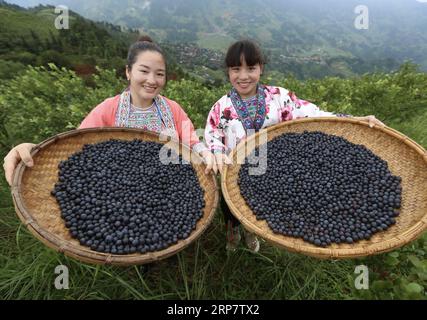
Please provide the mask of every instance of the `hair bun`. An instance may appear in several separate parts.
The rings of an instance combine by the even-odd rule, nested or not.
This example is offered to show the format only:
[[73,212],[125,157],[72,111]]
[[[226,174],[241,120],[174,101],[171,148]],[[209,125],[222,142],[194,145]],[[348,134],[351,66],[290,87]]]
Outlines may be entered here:
[[153,43],[153,40],[147,35],[143,35],[138,38],[138,42],[149,42]]

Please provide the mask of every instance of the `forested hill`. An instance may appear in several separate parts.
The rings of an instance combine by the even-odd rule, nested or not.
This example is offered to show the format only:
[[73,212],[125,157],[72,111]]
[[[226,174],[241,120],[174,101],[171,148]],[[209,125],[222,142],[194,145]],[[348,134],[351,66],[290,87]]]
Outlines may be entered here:
[[59,30],[55,28],[54,21],[56,17],[53,7],[40,7],[28,10],[0,3],[0,78],[11,78],[27,65],[45,65],[51,61],[59,66],[73,69],[79,74],[84,75],[93,73],[96,65],[120,70],[124,65],[127,49],[131,39],[137,37],[137,33],[127,32],[120,32],[120,27],[105,23],[96,23],[86,19],[72,12],[70,14],[70,30]]

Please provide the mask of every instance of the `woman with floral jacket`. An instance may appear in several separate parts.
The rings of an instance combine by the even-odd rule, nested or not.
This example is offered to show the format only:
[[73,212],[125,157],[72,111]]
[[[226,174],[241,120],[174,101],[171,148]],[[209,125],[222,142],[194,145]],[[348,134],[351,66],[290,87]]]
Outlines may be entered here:
[[[221,173],[223,165],[232,163],[227,156],[241,140],[245,139],[247,135],[284,121],[307,117],[344,116],[348,116],[320,110],[317,106],[307,101],[299,99],[294,93],[284,88],[265,85],[259,83],[262,72],[265,64],[265,60],[258,46],[249,39],[236,42],[229,47],[225,59],[228,77],[232,87],[231,91],[219,99],[213,106],[208,116],[205,131],[205,141],[211,152],[215,154],[216,164]],[[221,198],[221,205],[227,228],[227,250],[235,251],[240,240],[239,222],[231,213],[223,198]],[[255,252],[259,251],[259,241],[253,234],[245,232],[246,243],[249,249]],[[360,120],[368,121],[371,126],[375,125],[385,126],[373,116],[355,117]]]

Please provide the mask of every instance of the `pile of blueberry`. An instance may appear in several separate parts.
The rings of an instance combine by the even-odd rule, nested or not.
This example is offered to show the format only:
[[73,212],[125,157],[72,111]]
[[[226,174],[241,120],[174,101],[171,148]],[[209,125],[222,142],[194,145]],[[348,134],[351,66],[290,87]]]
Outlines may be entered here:
[[81,151],[74,154],[59,164],[59,181],[52,192],[60,206],[62,217],[73,238],[77,239],[81,245],[87,246],[96,251],[114,254],[146,253],[164,249],[188,237],[195,228],[197,221],[202,217],[205,204],[203,190],[200,186],[196,173],[190,164],[183,164],[181,156],[170,150],[179,160],[179,164],[164,165],[158,156],[163,144],[138,140],[129,141],[111,140],[99,143],[85,145]]
[[[364,146],[351,143],[344,138],[319,132],[308,132],[302,133],[287,133],[273,139],[267,143],[267,165],[265,174],[253,175],[250,170],[255,166],[246,159],[239,172],[238,182],[241,193],[251,210],[256,214],[256,218],[265,220],[274,233],[302,239],[317,246],[325,247],[333,243],[353,243],[359,240],[369,239],[376,233],[387,229],[396,222],[401,203],[401,178],[390,173],[387,162],[378,157]],[[258,156],[260,152],[257,147],[251,156]]]

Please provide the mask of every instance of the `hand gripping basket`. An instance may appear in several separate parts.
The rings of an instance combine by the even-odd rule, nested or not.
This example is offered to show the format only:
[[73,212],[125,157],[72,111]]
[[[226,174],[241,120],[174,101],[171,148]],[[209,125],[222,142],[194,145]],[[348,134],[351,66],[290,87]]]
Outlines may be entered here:
[[384,231],[377,233],[370,239],[357,242],[353,244],[333,244],[324,248],[318,247],[299,239],[276,234],[272,231],[264,220],[257,220],[254,214],[241,195],[237,180],[242,160],[237,161],[238,156],[249,154],[259,143],[259,133],[250,137],[246,141],[242,141],[233,151],[230,156],[234,164],[223,170],[221,186],[226,201],[235,217],[241,222],[246,229],[256,234],[272,244],[290,251],[320,258],[334,259],[364,257],[389,251],[405,245],[418,237],[426,230],[427,224],[427,153],[421,146],[397,131],[387,127],[381,128],[376,126],[372,128],[365,122],[349,118],[341,118],[329,117],[325,118],[309,118],[289,121],[267,128],[267,141],[288,132],[318,131],[342,137],[355,144],[363,144],[378,156],[387,161],[392,174],[402,177],[402,200],[401,209],[396,224]]
[[[33,168],[28,168],[20,161],[13,176],[12,193],[15,208],[18,216],[27,227],[31,233],[49,247],[84,262],[99,264],[128,265],[144,264],[160,260],[175,254],[186,247],[200,236],[212,221],[218,203],[218,191],[216,179],[212,174],[208,175],[204,174],[205,166],[198,157],[199,161],[193,161],[197,155],[191,154],[191,160],[188,147],[173,141],[159,141],[159,135],[138,129],[118,128],[96,128],[92,129],[75,130],[57,135],[37,145],[32,152],[34,163]],[[55,198],[50,193],[58,179],[58,165],[60,161],[65,160],[72,154],[81,150],[84,144],[96,143],[111,139],[132,140],[136,138],[147,141],[152,141],[160,143],[166,143],[182,155],[183,159],[191,162],[197,174],[199,182],[204,192],[205,206],[202,218],[197,223],[196,228],[189,237],[163,250],[141,254],[116,255],[93,251],[88,247],[83,246],[76,240],[72,238],[60,214],[60,209]]]

